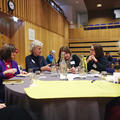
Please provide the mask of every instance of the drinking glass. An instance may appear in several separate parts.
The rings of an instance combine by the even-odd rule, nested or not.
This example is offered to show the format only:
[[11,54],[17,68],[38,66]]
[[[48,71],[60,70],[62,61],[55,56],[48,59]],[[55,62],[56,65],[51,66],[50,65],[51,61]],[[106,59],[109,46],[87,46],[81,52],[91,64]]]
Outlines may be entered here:
[[51,70],[54,74],[56,71],[56,66],[51,66]]
[[56,65],[52,66],[51,65],[51,70],[52,76],[55,76],[56,77],[58,73],[58,69]]
[[40,71],[35,71],[35,76],[34,77],[35,79],[39,79],[40,75]]
[[32,68],[29,68],[28,71],[30,78],[31,82],[33,82],[34,75],[33,70]]

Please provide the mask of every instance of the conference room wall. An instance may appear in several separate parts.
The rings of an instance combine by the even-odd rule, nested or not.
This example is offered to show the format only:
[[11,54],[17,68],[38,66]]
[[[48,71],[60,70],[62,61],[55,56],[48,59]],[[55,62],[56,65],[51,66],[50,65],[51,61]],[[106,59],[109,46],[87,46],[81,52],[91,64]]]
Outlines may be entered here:
[[120,28],[110,29],[105,29],[89,30],[84,30],[84,28],[76,28],[72,29],[69,29],[69,45],[72,52],[79,55],[84,54],[85,56],[89,55],[89,51],[90,47],[93,43],[98,43],[102,45],[105,52],[106,51],[110,51],[113,56],[119,57],[117,53],[120,49],[118,43],[120,39],[119,40],[120,36]]
[[1,0],[0,5],[0,11],[7,14],[11,16],[15,16],[21,19],[22,20],[27,21],[31,23],[44,28],[61,35],[64,35],[64,28],[66,19],[58,12],[53,8],[52,8],[46,0],[13,0],[15,4],[15,10],[12,12],[14,13],[10,12],[9,11],[7,5],[7,0]]
[[67,29],[68,25],[66,23],[66,27],[65,34],[66,35],[62,36],[53,32],[49,31],[48,30],[41,27],[39,27],[35,25],[28,22],[22,22],[20,26],[19,26],[16,31],[16,26],[18,25],[14,24],[11,24],[11,28],[12,28],[11,32],[12,36],[11,37],[7,37],[7,35],[1,34],[0,35],[0,44],[1,46],[6,43],[11,43],[15,45],[18,50],[18,54],[17,52],[15,59],[18,63],[20,65],[24,68],[25,68],[25,56],[29,55],[30,54],[29,47],[31,41],[32,43],[32,40],[29,40],[28,29],[30,28],[35,30],[35,39],[40,40],[44,44],[42,49],[42,53],[41,55],[45,56],[46,59],[46,57],[49,53],[50,50],[53,49],[56,51],[56,59],[58,59],[59,48],[64,45],[68,45],[68,27]]
[[29,50],[28,45],[29,47],[29,44],[33,41],[29,40],[28,39],[28,29],[30,28],[35,30],[35,39],[40,40],[42,42],[43,42],[42,54],[40,54],[46,57],[49,53],[50,50],[53,49],[56,51],[56,59],[58,59],[59,48],[64,45],[68,45],[68,26],[66,23],[65,28],[66,28],[65,31],[65,35],[63,36],[59,34],[57,34],[54,32],[52,32],[48,30],[41,27],[39,27],[35,25],[28,22],[25,22],[25,46],[26,50],[25,54],[28,55],[30,53]]
[[[4,15],[8,15],[8,17],[5,16],[5,21],[7,20],[9,23],[8,27],[6,23],[5,26],[7,29],[4,30],[4,36],[8,37],[8,40],[5,42],[12,43],[18,48],[19,52],[16,56],[15,59],[18,63],[19,65],[25,66],[24,60],[25,56],[29,54],[29,47],[28,47],[31,41],[28,40],[28,30],[29,28],[33,28],[35,31],[35,39],[38,39],[44,43],[44,45],[42,53],[45,57],[48,55],[50,49],[55,49],[56,51],[56,58],[58,57],[58,53],[59,49],[62,45],[68,45],[68,21],[59,13],[46,2],[46,0],[34,0],[36,1],[30,0],[13,0],[15,4],[15,9],[13,12],[13,13],[8,11],[7,4],[7,0],[2,0],[0,3],[0,12],[6,14]],[[22,23],[21,26],[17,27],[16,23],[14,23],[7,19],[10,19],[10,16],[15,16],[21,19],[19,20],[24,22],[26,23]],[[8,31],[8,34],[6,34],[6,31]],[[1,30],[3,31],[2,27],[0,29]],[[4,16],[2,16],[2,20],[4,17]]]
[[5,36],[4,34],[0,33],[0,49],[4,44],[9,42],[9,37]]
[[8,20],[4,19],[8,17],[4,14],[0,12],[0,47],[2,47],[5,43],[9,43],[10,39],[9,41],[10,33],[10,27],[9,20],[7,19]]
[[[29,40],[29,31],[28,33],[29,28],[34,29],[35,33],[35,39],[39,40],[44,43],[42,50],[42,54],[40,55],[43,55],[46,59],[46,57],[49,53],[50,50],[53,49],[56,51],[56,59],[58,59],[59,48],[64,45],[68,45],[68,24],[65,25],[65,35],[63,36],[54,32],[52,32],[48,30],[41,27],[40,27],[28,22],[22,22],[20,26],[19,26],[16,31],[16,26],[18,25],[14,24],[11,24],[11,28],[12,28],[11,32],[12,36],[7,39],[6,38],[8,37],[4,35],[4,36],[3,40],[4,38],[6,41],[6,43],[11,43],[15,45],[18,50],[18,52],[15,58],[15,59],[18,63],[20,65],[24,68],[25,68],[25,56],[29,55],[30,53],[29,48],[30,48],[29,46],[32,41],[33,40]],[[2,44],[1,39],[0,44]],[[1,37],[1,33],[0,35]]]
[[25,51],[25,37],[24,33],[25,35],[24,30],[24,21],[21,21],[15,22],[9,17],[11,16],[1,13],[0,14],[0,46],[1,48],[4,44],[9,43],[11,43],[15,45],[15,46],[18,50],[18,52],[15,58],[15,59],[18,63],[20,65],[24,66],[25,64],[24,65]]
[[82,28],[75,28],[69,29],[69,41],[71,42],[88,41],[86,42],[91,41],[101,41],[106,40],[104,41],[115,40],[119,40],[120,36],[120,28],[110,29],[104,29],[90,30],[84,30],[83,26]]
[[25,34],[24,23],[23,21],[17,29],[16,30],[17,25],[15,24],[14,24],[10,27],[12,27],[12,32],[11,30],[12,34],[12,35],[9,39],[11,40],[8,42],[14,44],[17,49],[18,49],[18,53],[16,54],[15,59],[19,65],[21,65],[24,69],[25,67],[25,58],[26,54],[24,53],[26,53],[25,42]]
[[105,24],[106,22],[106,24],[114,22],[116,22],[120,21],[120,19],[115,19],[114,14],[114,13],[113,9],[107,9],[109,10],[105,9],[107,10],[99,10],[93,11],[95,10],[91,11],[88,11],[88,25],[93,24]]
[[101,18],[91,18],[88,23],[88,25],[93,24],[93,25],[98,24],[105,24],[117,22],[120,22],[120,19],[113,19],[108,17],[104,18],[105,17]]

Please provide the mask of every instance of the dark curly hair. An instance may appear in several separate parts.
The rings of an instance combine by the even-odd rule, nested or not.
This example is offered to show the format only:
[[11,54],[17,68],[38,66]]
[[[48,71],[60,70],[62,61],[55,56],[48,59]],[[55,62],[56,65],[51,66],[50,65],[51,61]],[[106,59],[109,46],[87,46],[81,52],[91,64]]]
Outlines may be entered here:
[[11,59],[11,54],[12,52],[16,52],[16,49],[14,45],[12,44],[5,44],[0,50],[0,59],[4,59],[5,60]]

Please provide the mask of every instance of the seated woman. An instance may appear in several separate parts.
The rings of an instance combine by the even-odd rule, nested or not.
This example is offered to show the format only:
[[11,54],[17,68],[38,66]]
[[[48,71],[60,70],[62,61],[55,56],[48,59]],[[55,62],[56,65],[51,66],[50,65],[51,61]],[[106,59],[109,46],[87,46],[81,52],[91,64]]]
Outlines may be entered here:
[[80,61],[79,57],[75,55],[71,55],[71,53],[68,47],[66,46],[62,46],[59,51],[59,58],[57,64],[58,62],[58,67],[61,59],[61,53],[64,53],[64,58],[70,71],[70,72],[74,73],[75,71],[75,67],[79,66]]
[[43,44],[43,43],[37,40],[35,40],[31,43],[30,48],[31,55],[27,56],[26,57],[25,61],[26,65],[26,71],[30,71],[28,70],[31,69],[33,70],[33,72],[40,70],[38,71],[51,71],[51,67],[50,69],[49,65],[47,65],[47,63],[43,56],[40,56]]
[[108,62],[105,56],[104,57],[104,53],[101,45],[97,44],[93,44],[90,49],[90,54],[87,58],[87,66],[88,72],[93,69],[94,70],[96,70],[100,72],[103,71],[107,71],[108,66],[109,68]]
[[16,54],[16,49],[14,45],[10,44],[5,44],[0,50],[0,97],[3,101],[4,99],[4,85],[2,84],[2,80],[4,79],[8,79],[13,77],[20,73],[19,69],[18,68],[18,63],[17,65],[16,61],[13,60]]

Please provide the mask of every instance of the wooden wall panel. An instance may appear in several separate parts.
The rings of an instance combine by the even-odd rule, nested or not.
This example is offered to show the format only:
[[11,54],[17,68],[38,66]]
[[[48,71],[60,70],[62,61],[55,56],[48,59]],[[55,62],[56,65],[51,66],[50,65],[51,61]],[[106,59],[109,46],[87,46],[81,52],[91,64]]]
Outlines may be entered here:
[[19,51],[19,53],[17,54],[15,59],[18,63],[19,64],[23,66],[24,66],[25,51],[24,53],[25,49],[24,44],[25,37],[24,39],[24,23],[21,21],[17,23],[11,22],[9,21],[11,20],[8,20],[4,19],[1,24],[1,21],[0,24],[0,32],[1,30],[0,37],[0,46],[1,48],[4,44],[9,43],[11,43],[15,45],[15,46]]
[[[114,14],[113,16],[113,11],[108,10],[104,10],[102,13],[101,9],[100,11],[93,11],[89,12],[88,19],[88,25],[92,24],[96,25],[94,24],[106,24],[114,22],[116,22],[120,21],[120,19],[115,19],[113,18]],[[105,13],[106,12],[110,12],[103,15],[103,12]]]
[[112,29],[108,29],[94,30],[84,30],[83,34],[80,34],[81,31],[83,31],[83,28],[78,28],[80,29],[76,28],[74,29],[69,29],[69,38],[70,42],[86,41],[100,41],[107,40],[105,41],[114,40],[119,40],[120,38],[120,28]]
[[[33,41],[28,40],[28,29],[31,28],[35,30],[35,39],[40,40],[42,43],[43,41],[44,46],[43,44],[42,55],[46,57],[49,53],[50,50],[53,49],[56,51],[56,59],[58,58],[59,48],[64,45],[66,45],[63,43],[68,43],[68,39],[66,38],[65,40],[64,36],[59,35],[55,33],[40,27],[39,27],[27,22],[25,22],[25,38],[26,44],[25,42],[26,50],[27,52],[25,53],[27,57],[28,54],[30,54],[28,47],[29,47],[30,43],[31,42]],[[68,32],[66,32],[66,36],[68,36]],[[66,29],[68,30],[67,27]]]
[[[29,48],[30,42],[33,42],[29,40],[28,39],[28,29],[31,28],[35,30],[35,39],[37,39],[41,41],[44,45],[42,51],[42,55],[46,57],[49,53],[50,50],[53,49],[56,51],[56,59],[58,56],[59,48],[64,45],[68,45],[68,23],[63,16],[62,16],[47,3],[46,0],[13,0],[15,4],[15,9],[13,12],[13,13],[8,12],[7,4],[7,0],[2,0],[0,3],[0,12],[4,13],[5,14],[9,16],[4,20],[5,22],[8,18],[9,25],[8,23],[8,30],[5,30],[4,29],[6,38],[8,37],[8,38],[7,42],[12,43],[19,49],[19,53],[17,54],[15,59],[18,63],[24,67],[25,67],[24,61],[25,55],[26,57],[29,53],[30,55]],[[22,20],[24,20],[24,23],[20,25],[18,25],[9,19],[10,16],[15,16],[21,19]],[[2,25],[3,27],[0,27],[0,30],[4,30],[1,28],[5,27]],[[6,27],[7,29],[7,25],[6,23]],[[1,20],[1,16],[0,18]]]
[[[113,56],[119,57],[117,53],[119,50],[120,52],[120,47],[118,45],[118,41],[120,41],[120,28],[109,29],[105,29],[91,30],[85,30],[82,28],[76,28],[74,29],[70,29],[69,32],[70,30],[69,35],[70,33],[69,37],[70,41],[69,39],[69,46],[72,52],[78,54],[89,55],[89,49],[92,44],[97,43],[101,44],[103,47],[104,51],[110,51]],[[82,32],[81,31],[85,34],[78,34]]]
[[0,3],[0,9],[1,7],[0,11],[1,11],[9,15],[12,15],[17,17],[21,19],[32,23],[39,26],[47,29],[51,31],[64,36],[64,27],[65,21],[66,21],[64,17],[60,15],[57,11],[50,6],[46,0],[13,0],[15,4],[15,11],[14,9],[13,13],[8,12],[7,4],[7,0],[2,0]]
[[[104,51],[118,51],[120,49],[117,47],[103,47]],[[74,48],[73,51],[85,51],[83,52],[87,51],[90,51],[90,48]]]
[[68,28],[69,27],[66,21],[65,27],[64,34],[65,32],[64,37],[65,41],[64,39],[64,45],[67,46],[68,46],[68,42],[69,38],[67,37],[69,37],[69,33]]
[[[10,43],[14,44],[15,46],[18,50],[19,51],[16,55],[15,59],[19,65],[21,65],[24,69],[25,67],[25,41],[24,43],[25,38],[25,34],[24,30],[25,32],[24,27],[24,22],[22,23],[21,24],[15,32],[14,30],[14,33],[10,40]],[[16,27],[16,23],[13,27],[15,28]]]
[[[85,47],[90,46],[95,42],[91,43],[82,43],[78,42],[74,43],[75,42],[70,42],[69,47],[84,47],[87,46]],[[112,41],[110,42],[105,42],[107,43],[103,42],[102,41],[102,46],[114,46],[118,47],[118,41],[113,41],[115,42]],[[99,40],[99,42],[100,42],[100,41]],[[73,43],[75,44],[72,44]]]
[[1,48],[4,44],[9,43],[9,37],[5,36],[5,35],[0,33],[0,46]]

